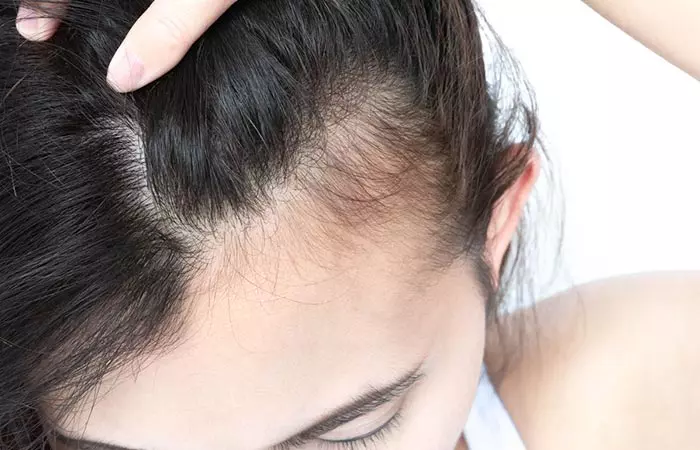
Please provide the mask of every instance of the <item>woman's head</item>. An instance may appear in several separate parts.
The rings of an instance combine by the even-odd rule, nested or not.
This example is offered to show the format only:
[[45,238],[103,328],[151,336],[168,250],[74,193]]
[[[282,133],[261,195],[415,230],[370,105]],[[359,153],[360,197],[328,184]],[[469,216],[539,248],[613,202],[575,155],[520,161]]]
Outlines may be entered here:
[[[363,448],[360,443],[328,443],[368,436],[401,411],[396,430],[366,438],[380,448],[445,449],[454,444],[466,418],[482,361],[485,321],[495,315],[517,253],[509,247],[540,164],[533,151],[535,120],[526,107],[503,118],[488,84],[475,7],[467,0],[368,0],[360,2],[272,0],[239,1],[198,42],[170,74],[131,96],[112,93],[103,77],[111,55],[149,1],[73,0],[56,36],[47,43],[24,43],[14,31],[15,2],[0,0],[0,148],[4,157],[0,195],[0,449],[36,448],[41,429],[141,449],[264,449],[289,439],[300,448]],[[303,431],[340,407],[342,419],[308,434]],[[525,118],[522,140],[512,139],[519,118]],[[376,391],[397,383],[393,400]],[[341,408],[360,397],[367,401],[358,409]]]

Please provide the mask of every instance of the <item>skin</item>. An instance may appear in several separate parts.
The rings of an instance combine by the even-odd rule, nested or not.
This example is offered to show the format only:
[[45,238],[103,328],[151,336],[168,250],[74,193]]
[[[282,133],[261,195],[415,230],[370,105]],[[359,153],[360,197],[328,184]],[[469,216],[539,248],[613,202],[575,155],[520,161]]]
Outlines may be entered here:
[[[246,257],[238,259],[224,241],[212,256],[211,268],[192,283],[188,303],[190,310],[187,332],[182,344],[167,354],[154,355],[111,373],[83,405],[58,418],[50,398],[44,408],[44,414],[62,435],[139,449],[184,450],[270,449],[372,386],[383,386],[414,367],[422,364],[423,378],[389,405],[330,431],[298,449],[347,449],[324,441],[357,438],[378,429],[400,406],[403,420],[376,448],[428,450],[465,449],[461,434],[474,397],[482,364],[486,333],[484,299],[470,264],[461,259],[438,273],[421,270],[423,259],[415,253],[428,238],[421,227],[408,234],[407,223],[387,223],[379,241],[356,236],[336,247],[330,243],[320,252],[295,239],[313,225],[282,212],[269,224],[246,235]],[[539,160],[533,157],[526,170],[499,202],[487,234],[491,265],[498,267],[517,226],[523,207],[538,176]],[[77,448],[58,442],[59,450]]]
[[[342,269],[327,271],[301,261],[281,263],[275,287],[274,266],[259,265],[242,277],[234,268],[221,275],[237,286],[214,286],[210,292],[191,299],[195,309],[192,326],[184,344],[169,354],[149,360],[134,378],[133,366],[106,379],[96,404],[72,412],[71,417],[60,424],[65,434],[78,437],[83,429],[87,438],[134,448],[171,450],[218,449],[267,449],[295,434],[371,385],[382,386],[423,362],[426,376],[407,395],[376,413],[371,413],[324,435],[329,439],[363,436],[383,424],[401,400],[405,401],[403,426],[386,439],[385,448],[430,449],[454,449],[472,400],[483,351],[484,320],[480,297],[466,267],[458,263],[415,299],[410,285],[399,286],[392,268],[388,272],[383,255],[372,255],[377,262],[360,266],[365,254]],[[303,449],[324,449],[318,441],[307,444]],[[304,271],[304,279],[296,275],[293,264]]]
[[700,81],[700,13],[700,3],[694,0],[585,0],[583,1],[603,16],[649,48],[670,62]]
[[[700,420],[700,390],[697,381],[700,370],[700,342],[697,338],[700,313],[700,272],[679,273],[641,274],[600,281],[581,286],[538,304],[536,310],[528,309],[510,317],[509,326],[525,326],[531,328],[523,340],[506,341],[506,349],[520,351],[522,356],[500,381],[497,389],[529,449],[550,450],[565,448],[572,450],[620,450],[697,449],[698,435],[697,424]],[[498,368],[503,347],[495,344],[495,333],[491,330],[486,355],[487,365]]]

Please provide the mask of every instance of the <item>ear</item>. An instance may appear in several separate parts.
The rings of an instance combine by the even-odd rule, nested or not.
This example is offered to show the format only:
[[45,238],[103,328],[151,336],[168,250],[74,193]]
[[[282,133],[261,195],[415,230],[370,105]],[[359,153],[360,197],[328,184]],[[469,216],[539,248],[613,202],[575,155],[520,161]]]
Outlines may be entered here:
[[488,261],[494,272],[494,278],[498,283],[498,274],[506,252],[513,239],[519,223],[526,203],[539,176],[541,164],[539,157],[535,152],[531,151],[527,165],[520,176],[498,201],[492,215],[487,234],[487,253]]

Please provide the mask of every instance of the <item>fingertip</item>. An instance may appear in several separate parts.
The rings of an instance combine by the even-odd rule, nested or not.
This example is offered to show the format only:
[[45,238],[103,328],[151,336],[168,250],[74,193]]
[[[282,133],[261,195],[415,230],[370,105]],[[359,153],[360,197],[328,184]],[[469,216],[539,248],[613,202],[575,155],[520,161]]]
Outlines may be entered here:
[[25,7],[20,7],[16,19],[16,27],[19,33],[25,38],[29,40],[38,41],[46,40],[52,36],[58,27],[59,20],[40,16],[35,11]]
[[144,79],[145,69],[143,62],[139,56],[129,50],[128,45],[125,41],[119,48],[113,57],[108,69],[107,80],[111,87],[116,91],[122,93],[130,92],[138,89],[148,82]]

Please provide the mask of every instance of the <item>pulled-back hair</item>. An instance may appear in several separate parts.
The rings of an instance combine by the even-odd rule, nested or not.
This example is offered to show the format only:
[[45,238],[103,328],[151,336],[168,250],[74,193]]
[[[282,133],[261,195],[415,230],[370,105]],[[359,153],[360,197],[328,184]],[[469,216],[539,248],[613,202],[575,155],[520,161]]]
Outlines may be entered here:
[[389,220],[408,220],[421,225],[435,237],[424,255],[435,270],[462,256],[473,262],[485,293],[489,320],[496,320],[499,303],[509,290],[524,285],[517,278],[522,250],[512,245],[497,289],[484,255],[487,228],[495,203],[521,174],[535,150],[538,123],[532,109],[518,99],[507,109],[500,108],[496,89],[489,85],[477,11],[470,0],[240,0],[197,41],[179,65],[159,80],[132,94],[117,94],[104,79],[110,58],[136,19],[150,5],[148,0],[71,0],[57,34],[47,42],[26,42],[14,29],[17,1],[0,0],[0,351],[0,450],[39,449],[43,441],[38,405],[49,396],[68,391],[65,408],[96,386],[105,374],[147,352],[163,351],[177,344],[186,318],[185,292],[194,276],[207,268],[208,254],[222,232],[245,234],[262,215],[312,200],[314,219],[331,225],[319,228],[313,246],[356,232],[370,234]]

